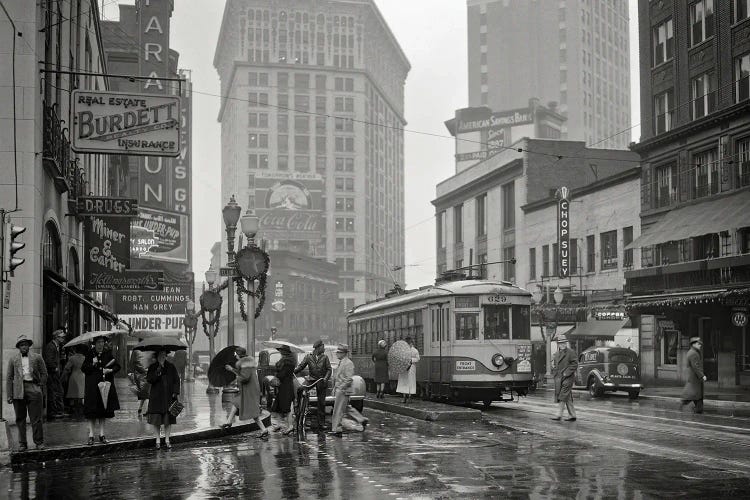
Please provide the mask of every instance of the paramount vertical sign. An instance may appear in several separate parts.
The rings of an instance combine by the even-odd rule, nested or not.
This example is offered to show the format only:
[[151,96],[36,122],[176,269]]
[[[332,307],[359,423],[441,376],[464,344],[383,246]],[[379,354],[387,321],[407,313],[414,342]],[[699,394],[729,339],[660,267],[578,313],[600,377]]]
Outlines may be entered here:
[[567,187],[561,187],[558,191],[558,228],[559,270],[559,278],[568,278],[570,275],[570,241],[569,232],[570,230],[569,191]]

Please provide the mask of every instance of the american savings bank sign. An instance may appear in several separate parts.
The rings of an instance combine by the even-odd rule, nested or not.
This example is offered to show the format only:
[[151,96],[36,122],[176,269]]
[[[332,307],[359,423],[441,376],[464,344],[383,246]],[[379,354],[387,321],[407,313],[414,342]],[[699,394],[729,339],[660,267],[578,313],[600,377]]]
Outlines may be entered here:
[[73,107],[72,150],[81,153],[94,153],[177,157],[180,152],[180,97],[174,96],[75,90],[72,95]]

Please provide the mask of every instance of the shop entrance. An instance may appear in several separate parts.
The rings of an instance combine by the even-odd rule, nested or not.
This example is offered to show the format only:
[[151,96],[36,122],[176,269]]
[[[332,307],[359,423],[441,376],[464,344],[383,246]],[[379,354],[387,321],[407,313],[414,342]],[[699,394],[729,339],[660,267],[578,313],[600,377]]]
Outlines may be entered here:
[[703,361],[704,373],[708,381],[718,381],[718,362],[719,340],[719,332],[712,327],[712,317],[701,317],[698,321],[698,329],[699,335],[703,342]]

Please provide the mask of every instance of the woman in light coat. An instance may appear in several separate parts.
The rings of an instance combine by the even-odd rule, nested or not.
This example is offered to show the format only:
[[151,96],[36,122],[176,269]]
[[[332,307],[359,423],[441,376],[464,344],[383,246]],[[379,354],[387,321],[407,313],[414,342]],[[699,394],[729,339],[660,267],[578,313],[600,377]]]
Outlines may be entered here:
[[417,349],[413,346],[413,341],[409,336],[404,340],[411,346],[411,361],[408,369],[400,374],[399,377],[396,392],[403,395],[403,403],[407,403],[410,399],[412,394],[416,394],[416,376],[417,364],[420,360],[420,356]]
[[68,379],[66,397],[71,402],[71,407],[75,408],[76,413],[82,412],[83,408],[83,402],[85,391],[85,376],[81,368],[85,359],[85,354],[89,349],[83,345],[79,345],[75,347],[75,354],[69,357],[64,369],[64,376]]
[[260,387],[257,372],[257,363],[254,358],[247,356],[245,348],[238,348],[236,351],[237,360],[234,367],[230,365],[225,365],[225,369],[235,374],[240,388],[240,396],[239,407],[236,403],[236,398],[227,418],[227,422],[220,427],[225,428],[230,428],[238,412],[240,420],[246,420],[253,419],[256,423],[260,432],[255,437],[264,438],[268,437],[269,432],[265,427],[261,419],[260,402]]

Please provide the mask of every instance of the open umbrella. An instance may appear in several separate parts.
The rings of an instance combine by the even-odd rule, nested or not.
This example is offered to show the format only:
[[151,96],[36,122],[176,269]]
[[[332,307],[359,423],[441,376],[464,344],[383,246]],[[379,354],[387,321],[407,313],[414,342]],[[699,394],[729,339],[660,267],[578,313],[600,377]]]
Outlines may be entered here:
[[223,387],[231,383],[236,377],[234,373],[226,370],[225,365],[229,365],[234,366],[238,359],[237,354],[238,346],[230,345],[218,352],[211,361],[208,371],[208,379],[210,384],[215,387]]
[[407,371],[411,363],[411,346],[406,342],[402,340],[397,340],[391,347],[388,353],[388,361],[390,370],[398,374]]
[[304,349],[292,343],[285,341],[278,341],[275,340],[271,341],[264,341],[263,344],[264,346],[272,348],[277,348],[281,346],[285,346],[289,347],[292,353],[304,353],[305,351]]
[[142,330],[135,330],[131,331],[128,335],[133,338],[141,338],[145,339],[147,338],[164,336],[180,338],[183,333],[183,331],[179,329],[153,330],[144,329]]
[[91,343],[94,339],[101,336],[106,337],[121,333],[125,333],[125,330],[108,330],[106,331],[92,331],[84,333],[74,338],[65,344],[63,347],[67,348],[78,345]]
[[154,337],[146,338],[137,344],[133,349],[143,351],[156,351],[161,350],[174,351],[187,349],[187,345],[181,340],[175,337],[165,336],[156,336]]

